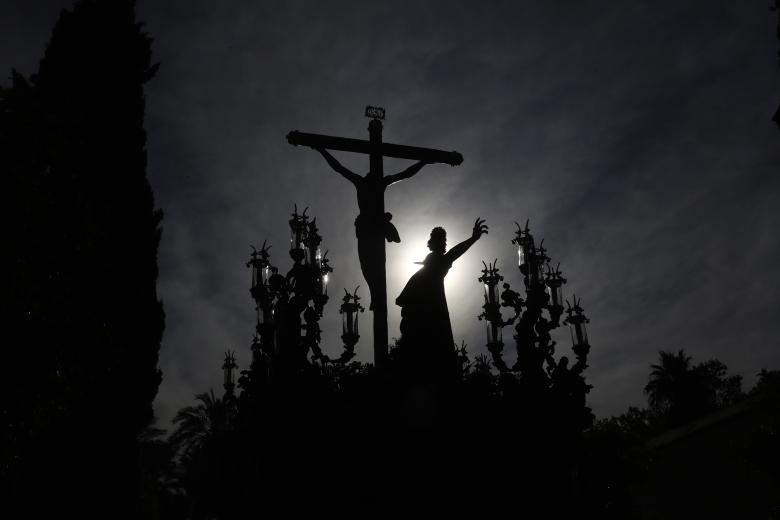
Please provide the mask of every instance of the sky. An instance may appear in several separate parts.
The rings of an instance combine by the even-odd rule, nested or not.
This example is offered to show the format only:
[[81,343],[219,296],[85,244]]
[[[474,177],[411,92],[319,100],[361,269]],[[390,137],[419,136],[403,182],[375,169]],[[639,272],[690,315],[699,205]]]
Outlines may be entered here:
[[[568,279],[565,296],[578,295],[590,320],[589,403],[599,417],[646,404],[643,388],[659,350],[685,350],[696,362],[717,357],[751,387],[760,368],[780,369],[780,294],[778,290],[780,130],[770,120],[780,101],[780,69],[777,65],[776,17],[768,0],[650,0],[459,2],[226,2],[138,0],[138,16],[153,39],[154,58],[161,63],[158,75],[146,86],[149,175],[158,207],[164,210],[158,289],[168,318],[159,360],[164,378],[154,407],[162,427],[199,392],[220,388],[222,352],[235,348],[240,368],[248,367],[255,318],[247,262],[251,244],[271,243],[272,262],[284,272],[290,267],[288,219],[295,203],[315,216],[333,267],[331,295],[365,284],[359,271],[353,222],[357,212],[354,189],[310,149],[288,145],[284,136],[292,130],[367,139],[366,104],[385,107],[384,141],[460,152],[465,160],[461,166],[428,165],[414,178],[389,188],[385,201],[403,242],[387,246],[390,336],[398,336],[399,310],[392,302],[424,256],[431,227],[444,226],[450,245],[468,237],[475,218],[484,217],[491,230],[454,265],[445,283],[456,342],[465,341],[472,355],[486,352],[481,311],[480,261],[497,259],[503,275],[516,288],[522,284],[512,240],[515,221],[526,221]],[[0,3],[0,83],[8,85],[11,66],[26,74],[34,73],[60,9],[72,2],[48,0]],[[338,298],[332,298],[322,322],[324,351],[336,354],[340,350]],[[370,314],[364,313],[357,357],[372,362]],[[336,152],[343,164],[361,174],[368,170],[368,157]],[[571,353],[567,330],[557,330],[557,354]],[[386,175],[406,168],[408,161],[385,160]],[[506,359],[513,362],[513,345],[507,341]]]

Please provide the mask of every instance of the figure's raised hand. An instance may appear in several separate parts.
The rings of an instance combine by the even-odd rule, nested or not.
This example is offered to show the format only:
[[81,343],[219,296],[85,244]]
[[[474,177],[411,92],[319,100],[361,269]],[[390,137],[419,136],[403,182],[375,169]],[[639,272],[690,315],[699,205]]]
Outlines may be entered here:
[[488,228],[483,219],[477,218],[474,225],[471,237],[453,246],[445,255],[445,256],[449,262],[453,262],[459,258],[463,254],[479,239],[482,234],[488,233]]
[[488,227],[485,223],[484,219],[477,218],[474,225],[472,235],[472,240],[478,240],[482,234],[488,234]]

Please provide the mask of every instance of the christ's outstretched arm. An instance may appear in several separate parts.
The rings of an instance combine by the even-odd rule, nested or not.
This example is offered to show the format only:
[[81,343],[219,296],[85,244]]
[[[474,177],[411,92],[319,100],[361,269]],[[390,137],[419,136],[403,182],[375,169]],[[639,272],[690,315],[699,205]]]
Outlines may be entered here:
[[473,227],[472,236],[468,239],[454,246],[447,252],[445,256],[450,263],[454,262],[456,260],[464,253],[479,239],[482,234],[488,234],[488,228],[484,220],[477,218]]
[[385,177],[385,186],[389,186],[397,182],[411,177],[418,173],[425,165],[430,163],[423,161],[419,161],[405,170],[399,173]]
[[328,151],[323,148],[314,147],[326,160],[331,167],[338,173],[357,186],[357,184],[362,177],[349,170],[336,160]]

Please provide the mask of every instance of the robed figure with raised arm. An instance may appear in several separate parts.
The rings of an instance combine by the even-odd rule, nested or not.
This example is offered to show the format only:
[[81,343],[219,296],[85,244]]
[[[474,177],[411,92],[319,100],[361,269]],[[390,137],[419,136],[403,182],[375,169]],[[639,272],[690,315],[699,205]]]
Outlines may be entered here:
[[431,231],[428,247],[431,251],[423,262],[423,267],[412,276],[396,300],[396,304],[401,307],[401,339],[399,347],[403,364],[414,367],[416,372],[435,379],[449,379],[455,372],[455,348],[444,286],[444,279],[454,262],[472,246],[489,229],[479,217],[475,222],[471,237],[446,250],[446,231],[438,226]]

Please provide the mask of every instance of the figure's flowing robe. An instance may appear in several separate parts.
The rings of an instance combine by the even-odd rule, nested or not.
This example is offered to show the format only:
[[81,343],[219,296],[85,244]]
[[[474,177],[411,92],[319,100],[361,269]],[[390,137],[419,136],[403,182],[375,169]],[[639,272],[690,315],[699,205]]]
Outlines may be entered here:
[[444,279],[454,261],[445,254],[431,252],[425,259],[423,267],[412,276],[396,300],[396,304],[401,307],[401,344],[407,359],[422,368],[446,375],[454,368],[455,357],[453,336],[444,287]]

